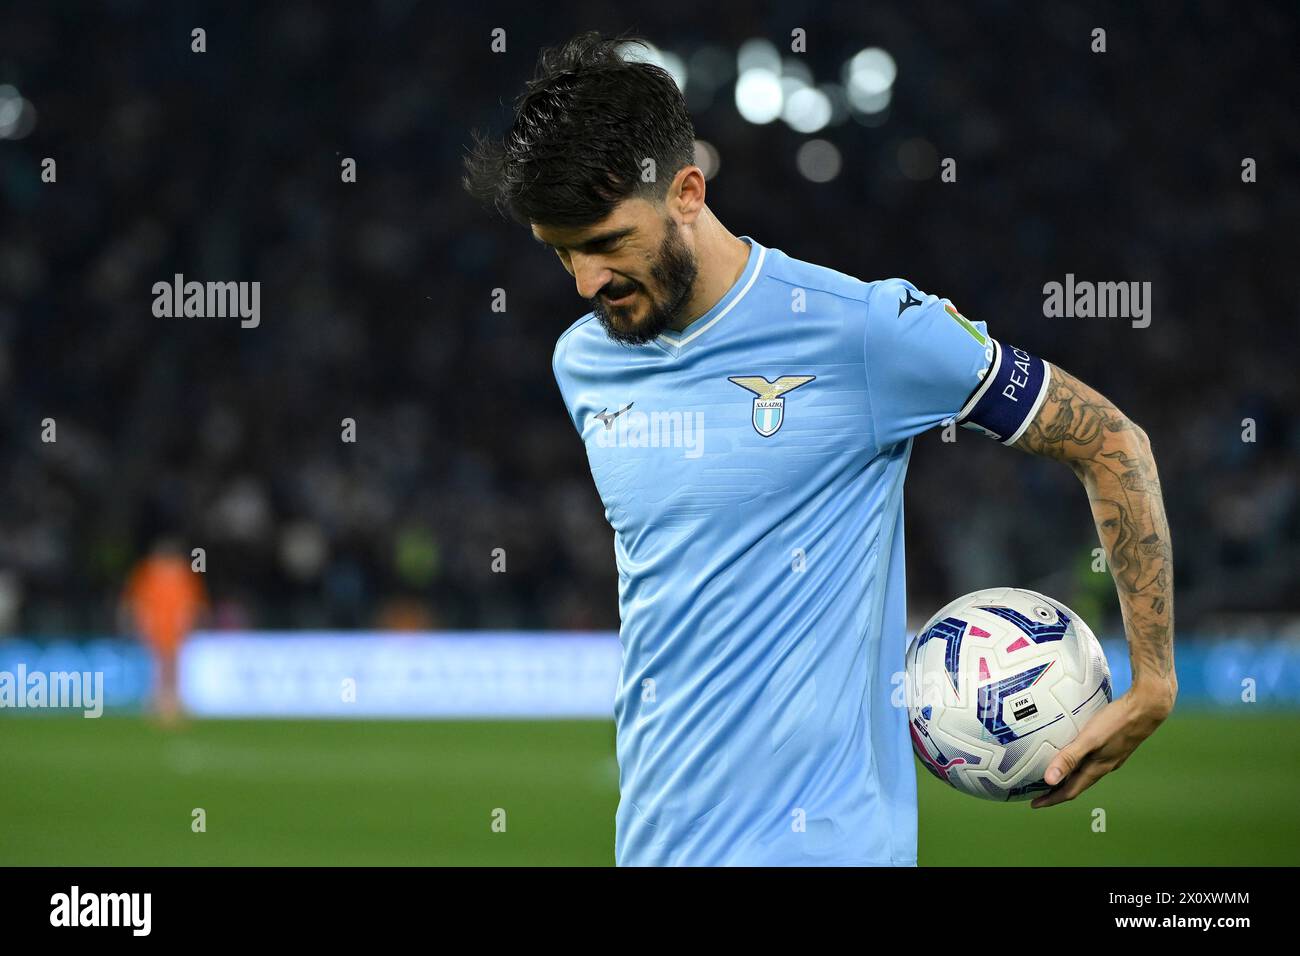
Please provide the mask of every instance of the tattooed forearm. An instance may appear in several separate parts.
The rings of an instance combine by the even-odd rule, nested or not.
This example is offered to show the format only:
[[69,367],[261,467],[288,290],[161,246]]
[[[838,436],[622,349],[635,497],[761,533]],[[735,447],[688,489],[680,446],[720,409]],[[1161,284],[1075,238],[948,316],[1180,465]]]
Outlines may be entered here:
[[1034,420],[1014,446],[1027,452],[1064,461],[1077,474],[1087,490],[1097,528],[1116,585],[1129,641],[1135,687],[1169,688],[1169,707],[1176,689],[1173,655],[1173,577],[1172,546],[1155,463],[1146,434],[1102,395],[1058,367],[1052,366],[1048,393]]

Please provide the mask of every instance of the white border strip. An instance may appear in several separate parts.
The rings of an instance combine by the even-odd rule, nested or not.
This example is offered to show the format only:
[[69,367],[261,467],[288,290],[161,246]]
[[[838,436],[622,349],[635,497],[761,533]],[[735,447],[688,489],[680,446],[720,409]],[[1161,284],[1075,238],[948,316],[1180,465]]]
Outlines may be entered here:
[[957,424],[962,424],[966,418],[974,409],[995,380],[1001,363],[1002,348],[997,339],[990,339],[995,347],[993,361],[989,367],[981,384],[956,416],[955,420]]
[[716,316],[706,324],[682,340],[674,340],[662,332],[659,337],[664,342],[677,348],[681,348],[709,329],[728,314],[741,300],[753,285],[761,273],[766,253],[766,247],[760,247],[755,268],[749,280],[732,301]]

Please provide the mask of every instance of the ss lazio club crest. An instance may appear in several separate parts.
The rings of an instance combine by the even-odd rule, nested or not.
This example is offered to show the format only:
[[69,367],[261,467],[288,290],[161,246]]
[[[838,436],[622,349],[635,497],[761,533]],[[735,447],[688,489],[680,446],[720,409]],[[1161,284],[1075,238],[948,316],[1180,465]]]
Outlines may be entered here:
[[815,376],[805,375],[803,376],[782,376],[772,383],[762,376],[731,376],[727,380],[757,395],[753,401],[752,422],[755,429],[762,437],[770,437],[780,429],[784,419],[784,394],[814,380]]

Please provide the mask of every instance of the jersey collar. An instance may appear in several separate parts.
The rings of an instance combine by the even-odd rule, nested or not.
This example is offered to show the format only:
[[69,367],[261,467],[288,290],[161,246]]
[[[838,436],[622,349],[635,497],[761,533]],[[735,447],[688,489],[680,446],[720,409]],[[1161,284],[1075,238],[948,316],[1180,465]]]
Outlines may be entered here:
[[738,237],[750,246],[750,252],[745,268],[732,286],[710,310],[692,322],[682,331],[661,333],[655,340],[674,351],[682,349],[724,318],[748,293],[760,275],[767,249],[747,235]]

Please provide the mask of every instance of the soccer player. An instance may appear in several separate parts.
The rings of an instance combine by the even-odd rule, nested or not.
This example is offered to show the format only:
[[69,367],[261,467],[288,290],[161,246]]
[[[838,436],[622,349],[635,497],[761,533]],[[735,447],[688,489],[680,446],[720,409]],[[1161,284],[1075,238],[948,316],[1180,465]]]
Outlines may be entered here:
[[157,684],[154,704],[160,721],[167,726],[177,725],[181,716],[179,689],[178,659],[183,642],[208,607],[206,590],[199,575],[194,572],[180,544],[165,537],[155,544],[150,554],[140,560],[131,573],[123,593],[123,605],[131,623],[150,650],[156,664]]
[[679,90],[666,71],[622,57],[620,43],[589,32],[542,54],[503,142],[480,137],[466,161],[466,188],[523,224],[558,258],[592,308],[559,337],[552,364],[614,533],[623,659],[615,706],[620,784],[615,850],[619,865],[915,865],[917,850],[916,782],[905,708],[890,703],[906,650],[902,488],[914,435],[952,419],[1011,447],[1064,462],[1083,482],[1118,589],[1132,659],[1133,689],[1102,709],[1052,762],[1037,808],[1069,800],[1123,763],[1169,714],[1175,701],[1171,543],[1148,436],[1108,400],[1058,367],[992,336],[985,325],[903,279],[859,280],[729,232],[705,203],[706,179],[694,160],[694,130]]

